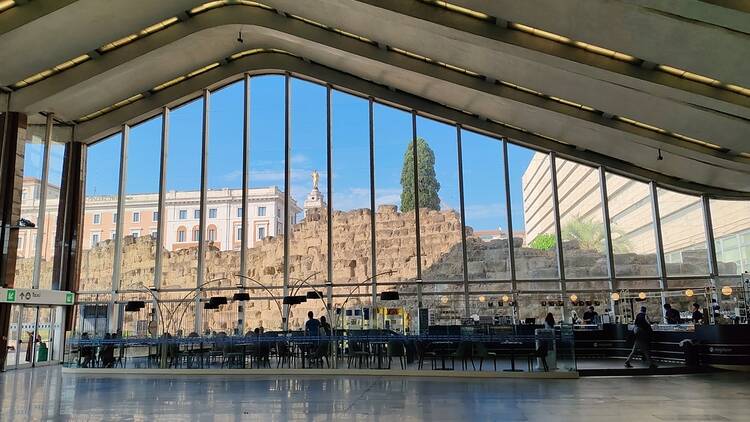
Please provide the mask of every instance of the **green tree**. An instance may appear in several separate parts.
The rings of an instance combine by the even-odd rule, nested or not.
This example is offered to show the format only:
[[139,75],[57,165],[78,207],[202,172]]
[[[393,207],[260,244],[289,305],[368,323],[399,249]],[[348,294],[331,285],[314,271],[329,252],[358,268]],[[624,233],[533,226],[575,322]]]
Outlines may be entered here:
[[[594,250],[601,253],[604,253],[605,237],[604,228],[603,224],[578,216],[577,216],[562,226],[562,241],[569,241],[573,240],[577,241],[581,249]],[[613,240],[613,253],[628,253],[631,249],[630,241],[623,236],[621,231],[615,227],[611,227],[611,232]]]
[[[419,201],[419,206],[423,208],[438,210],[440,209],[440,200],[438,194],[440,188],[440,184],[437,180],[435,172],[435,158],[434,153],[426,141],[422,138],[417,138],[418,191]],[[410,143],[404,155],[401,177],[401,184],[402,188],[401,197],[401,211],[404,212],[410,211],[415,209],[414,187],[414,161],[412,144]]]
[[538,235],[529,243],[529,247],[540,250],[550,250],[555,246],[556,242],[556,236],[552,234],[547,233],[543,233]]

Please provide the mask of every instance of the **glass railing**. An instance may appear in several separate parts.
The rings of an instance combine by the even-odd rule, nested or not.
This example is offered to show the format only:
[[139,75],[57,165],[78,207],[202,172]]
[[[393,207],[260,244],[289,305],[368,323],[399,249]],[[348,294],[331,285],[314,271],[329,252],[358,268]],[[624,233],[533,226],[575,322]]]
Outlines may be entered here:
[[300,332],[269,332],[244,336],[230,336],[221,334],[209,336],[175,337],[167,335],[159,337],[97,338],[71,335],[66,342],[63,365],[72,368],[178,368],[186,369],[255,368],[338,368],[361,369],[486,371],[572,371],[576,369],[572,331],[564,328],[554,330],[538,330],[533,334],[473,334],[403,335],[385,330],[337,331],[333,335],[307,336]]

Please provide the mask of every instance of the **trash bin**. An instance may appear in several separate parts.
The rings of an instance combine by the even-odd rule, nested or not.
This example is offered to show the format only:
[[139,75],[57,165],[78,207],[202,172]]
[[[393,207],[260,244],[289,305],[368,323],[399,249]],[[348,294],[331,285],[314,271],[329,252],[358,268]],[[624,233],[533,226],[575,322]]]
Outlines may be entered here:
[[685,364],[688,367],[694,368],[699,366],[699,351],[697,346],[690,339],[684,339],[679,344],[684,356]]
[[37,358],[37,362],[43,362],[48,360],[48,349],[46,345],[46,343],[42,342],[41,341],[38,347]]
[[[548,346],[546,360],[549,370],[552,371],[557,369],[556,362],[556,352],[555,331],[554,329],[535,329],[535,336],[542,336],[549,339],[544,340],[537,338],[536,343],[536,349],[539,350],[542,346],[542,342],[546,342]],[[541,358],[537,358],[536,369],[539,370],[543,370],[543,366]]]

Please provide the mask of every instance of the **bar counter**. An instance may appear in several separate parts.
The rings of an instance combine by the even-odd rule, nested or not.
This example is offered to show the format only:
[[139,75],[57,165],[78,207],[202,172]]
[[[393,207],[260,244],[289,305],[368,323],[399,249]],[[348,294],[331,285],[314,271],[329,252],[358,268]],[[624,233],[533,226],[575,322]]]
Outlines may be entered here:
[[[684,362],[690,365],[709,365],[731,369],[750,368],[750,325],[704,325],[681,324],[677,325],[655,325],[651,346],[652,357],[666,361]],[[630,352],[633,345],[633,333],[626,324],[604,324],[600,326],[579,326],[574,329],[575,349],[577,359],[616,357],[626,357]]]

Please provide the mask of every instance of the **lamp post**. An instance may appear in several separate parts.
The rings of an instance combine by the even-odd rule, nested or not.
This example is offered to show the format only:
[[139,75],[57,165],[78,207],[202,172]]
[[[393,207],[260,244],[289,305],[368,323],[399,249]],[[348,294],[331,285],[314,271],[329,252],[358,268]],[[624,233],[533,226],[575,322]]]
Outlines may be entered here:
[[[172,324],[172,329],[175,329],[174,322],[174,315],[180,307],[185,303],[187,298],[191,295],[194,296],[190,299],[191,303],[197,295],[201,293],[203,288],[209,284],[220,281],[229,279],[225,277],[214,279],[205,282],[190,291],[184,296],[179,300],[177,307],[171,312],[170,317],[170,321]],[[181,314],[177,325],[181,326],[184,315],[188,308],[186,307]]]

